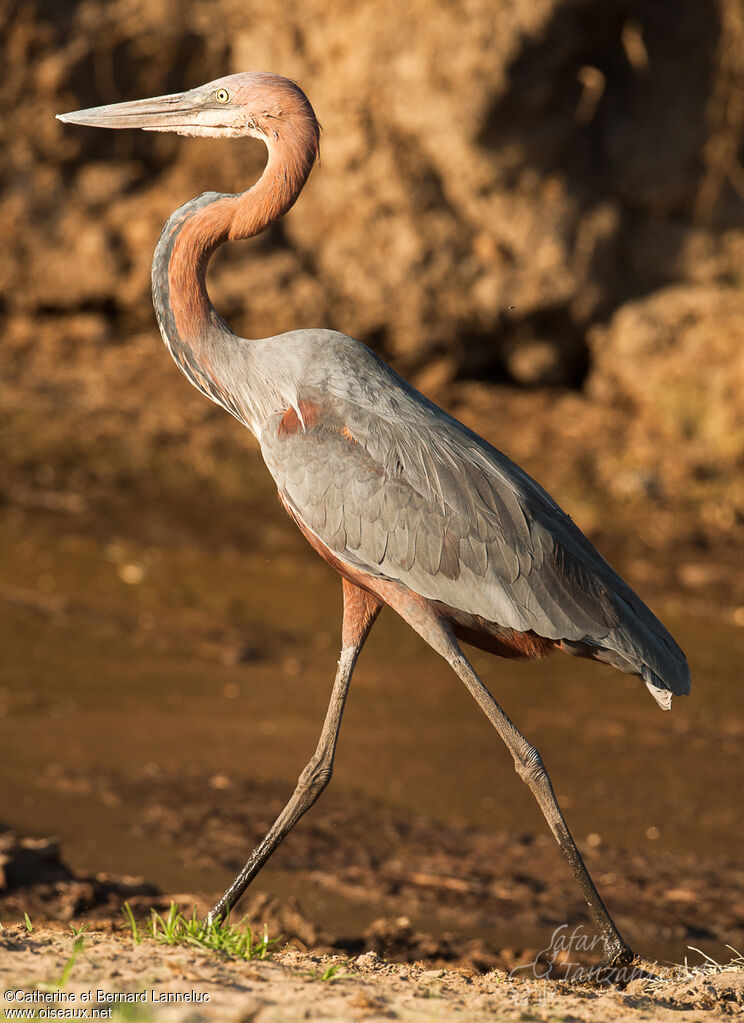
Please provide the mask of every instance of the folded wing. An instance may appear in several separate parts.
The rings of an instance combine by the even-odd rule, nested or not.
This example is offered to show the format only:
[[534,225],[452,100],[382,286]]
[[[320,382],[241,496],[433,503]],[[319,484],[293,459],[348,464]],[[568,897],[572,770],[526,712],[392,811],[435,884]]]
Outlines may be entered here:
[[262,452],[285,501],[313,534],[344,562],[357,569],[400,582],[418,594],[522,633],[529,630],[547,639],[562,640],[569,651],[592,653],[626,671],[641,675],[663,707],[670,703],[671,694],[689,691],[689,674],[683,653],[658,620],[602,558],[571,520],[525,472],[472,432],[415,393],[414,402],[398,395],[397,407],[370,408],[327,394],[309,394],[294,408],[267,421],[261,437]]

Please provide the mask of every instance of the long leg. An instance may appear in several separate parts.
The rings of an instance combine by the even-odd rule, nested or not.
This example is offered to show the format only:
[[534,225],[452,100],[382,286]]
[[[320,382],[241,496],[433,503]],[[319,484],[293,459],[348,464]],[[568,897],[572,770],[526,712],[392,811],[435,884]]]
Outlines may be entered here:
[[537,749],[529,743],[498,704],[472,667],[453,638],[447,659],[498,733],[512,755],[517,773],[530,788],[538,803],[548,824],[568,862],[582,892],[601,935],[605,949],[605,960],[614,963],[632,958],[633,953],[620,934],[608,912],[591,878],[566,823],[554,793],[551,781]]
[[294,793],[262,841],[254,850],[242,870],[209,913],[208,920],[223,919],[240,898],[252,880],[302,816],[316,801],[331,779],[338,736],[347,695],[356,660],[382,605],[378,598],[343,579],[344,604],[341,653],[329,705],[316,751],[300,775]]
[[448,621],[435,612],[428,601],[400,588],[390,588],[384,594],[386,601],[453,667],[512,754],[517,772],[531,789],[562,851],[566,857],[597,925],[605,948],[605,961],[615,966],[623,966],[632,960],[639,961],[620,934],[596,889],[568,828],[555,796],[551,782],[538,751],[527,741],[495,700],[474,670],[460,648]]

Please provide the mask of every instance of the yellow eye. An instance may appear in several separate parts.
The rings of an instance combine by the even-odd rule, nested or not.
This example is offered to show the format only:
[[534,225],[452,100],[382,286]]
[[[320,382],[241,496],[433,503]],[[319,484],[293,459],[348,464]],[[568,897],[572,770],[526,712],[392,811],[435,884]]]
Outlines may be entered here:
[[220,88],[215,95],[218,102],[223,103],[227,103],[230,98],[229,92],[225,88]]

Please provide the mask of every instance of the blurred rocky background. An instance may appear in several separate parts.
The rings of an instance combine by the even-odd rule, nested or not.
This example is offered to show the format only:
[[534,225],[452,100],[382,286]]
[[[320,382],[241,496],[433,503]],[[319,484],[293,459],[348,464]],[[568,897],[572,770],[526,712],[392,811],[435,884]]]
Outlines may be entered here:
[[739,0],[427,0],[361,2],[259,0],[7,0],[0,4],[0,370],[0,491],[11,509],[41,509],[102,529],[137,529],[159,513],[170,529],[192,529],[249,545],[262,542],[255,510],[270,491],[247,433],[185,384],[159,340],[149,298],[149,265],[160,228],[172,209],[203,190],[241,191],[259,175],[265,155],[261,145],[65,127],[56,112],[185,89],[232,71],[264,68],[298,80],[323,124],[322,160],[292,214],[260,239],[228,247],[212,262],[210,288],[214,302],[235,330],[250,338],[313,325],[337,328],[364,341],[538,477],[643,592],[716,603],[725,617],[744,625],[744,277],[744,8]]

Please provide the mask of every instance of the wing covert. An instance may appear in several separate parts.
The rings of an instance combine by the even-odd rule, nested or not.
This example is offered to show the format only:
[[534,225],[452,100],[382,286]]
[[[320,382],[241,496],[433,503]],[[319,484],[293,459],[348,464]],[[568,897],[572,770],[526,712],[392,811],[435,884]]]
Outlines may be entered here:
[[398,580],[419,594],[518,631],[533,630],[543,637],[579,641],[606,636],[618,619],[611,601],[593,572],[584,570],[569,549],[561,545],[512,486],[505,486],[471,450],[457,450],[456,437],[444,445],[437,429],[422,431],[417,445],[411,432],[405,437],[368,411],[319,400],[312,405],[322,411],[290,430],[283,427],[284,418],[280,413],[267,421],[260,437],[264,457],[282,495],[306,526],[343,561],[366,572]]

